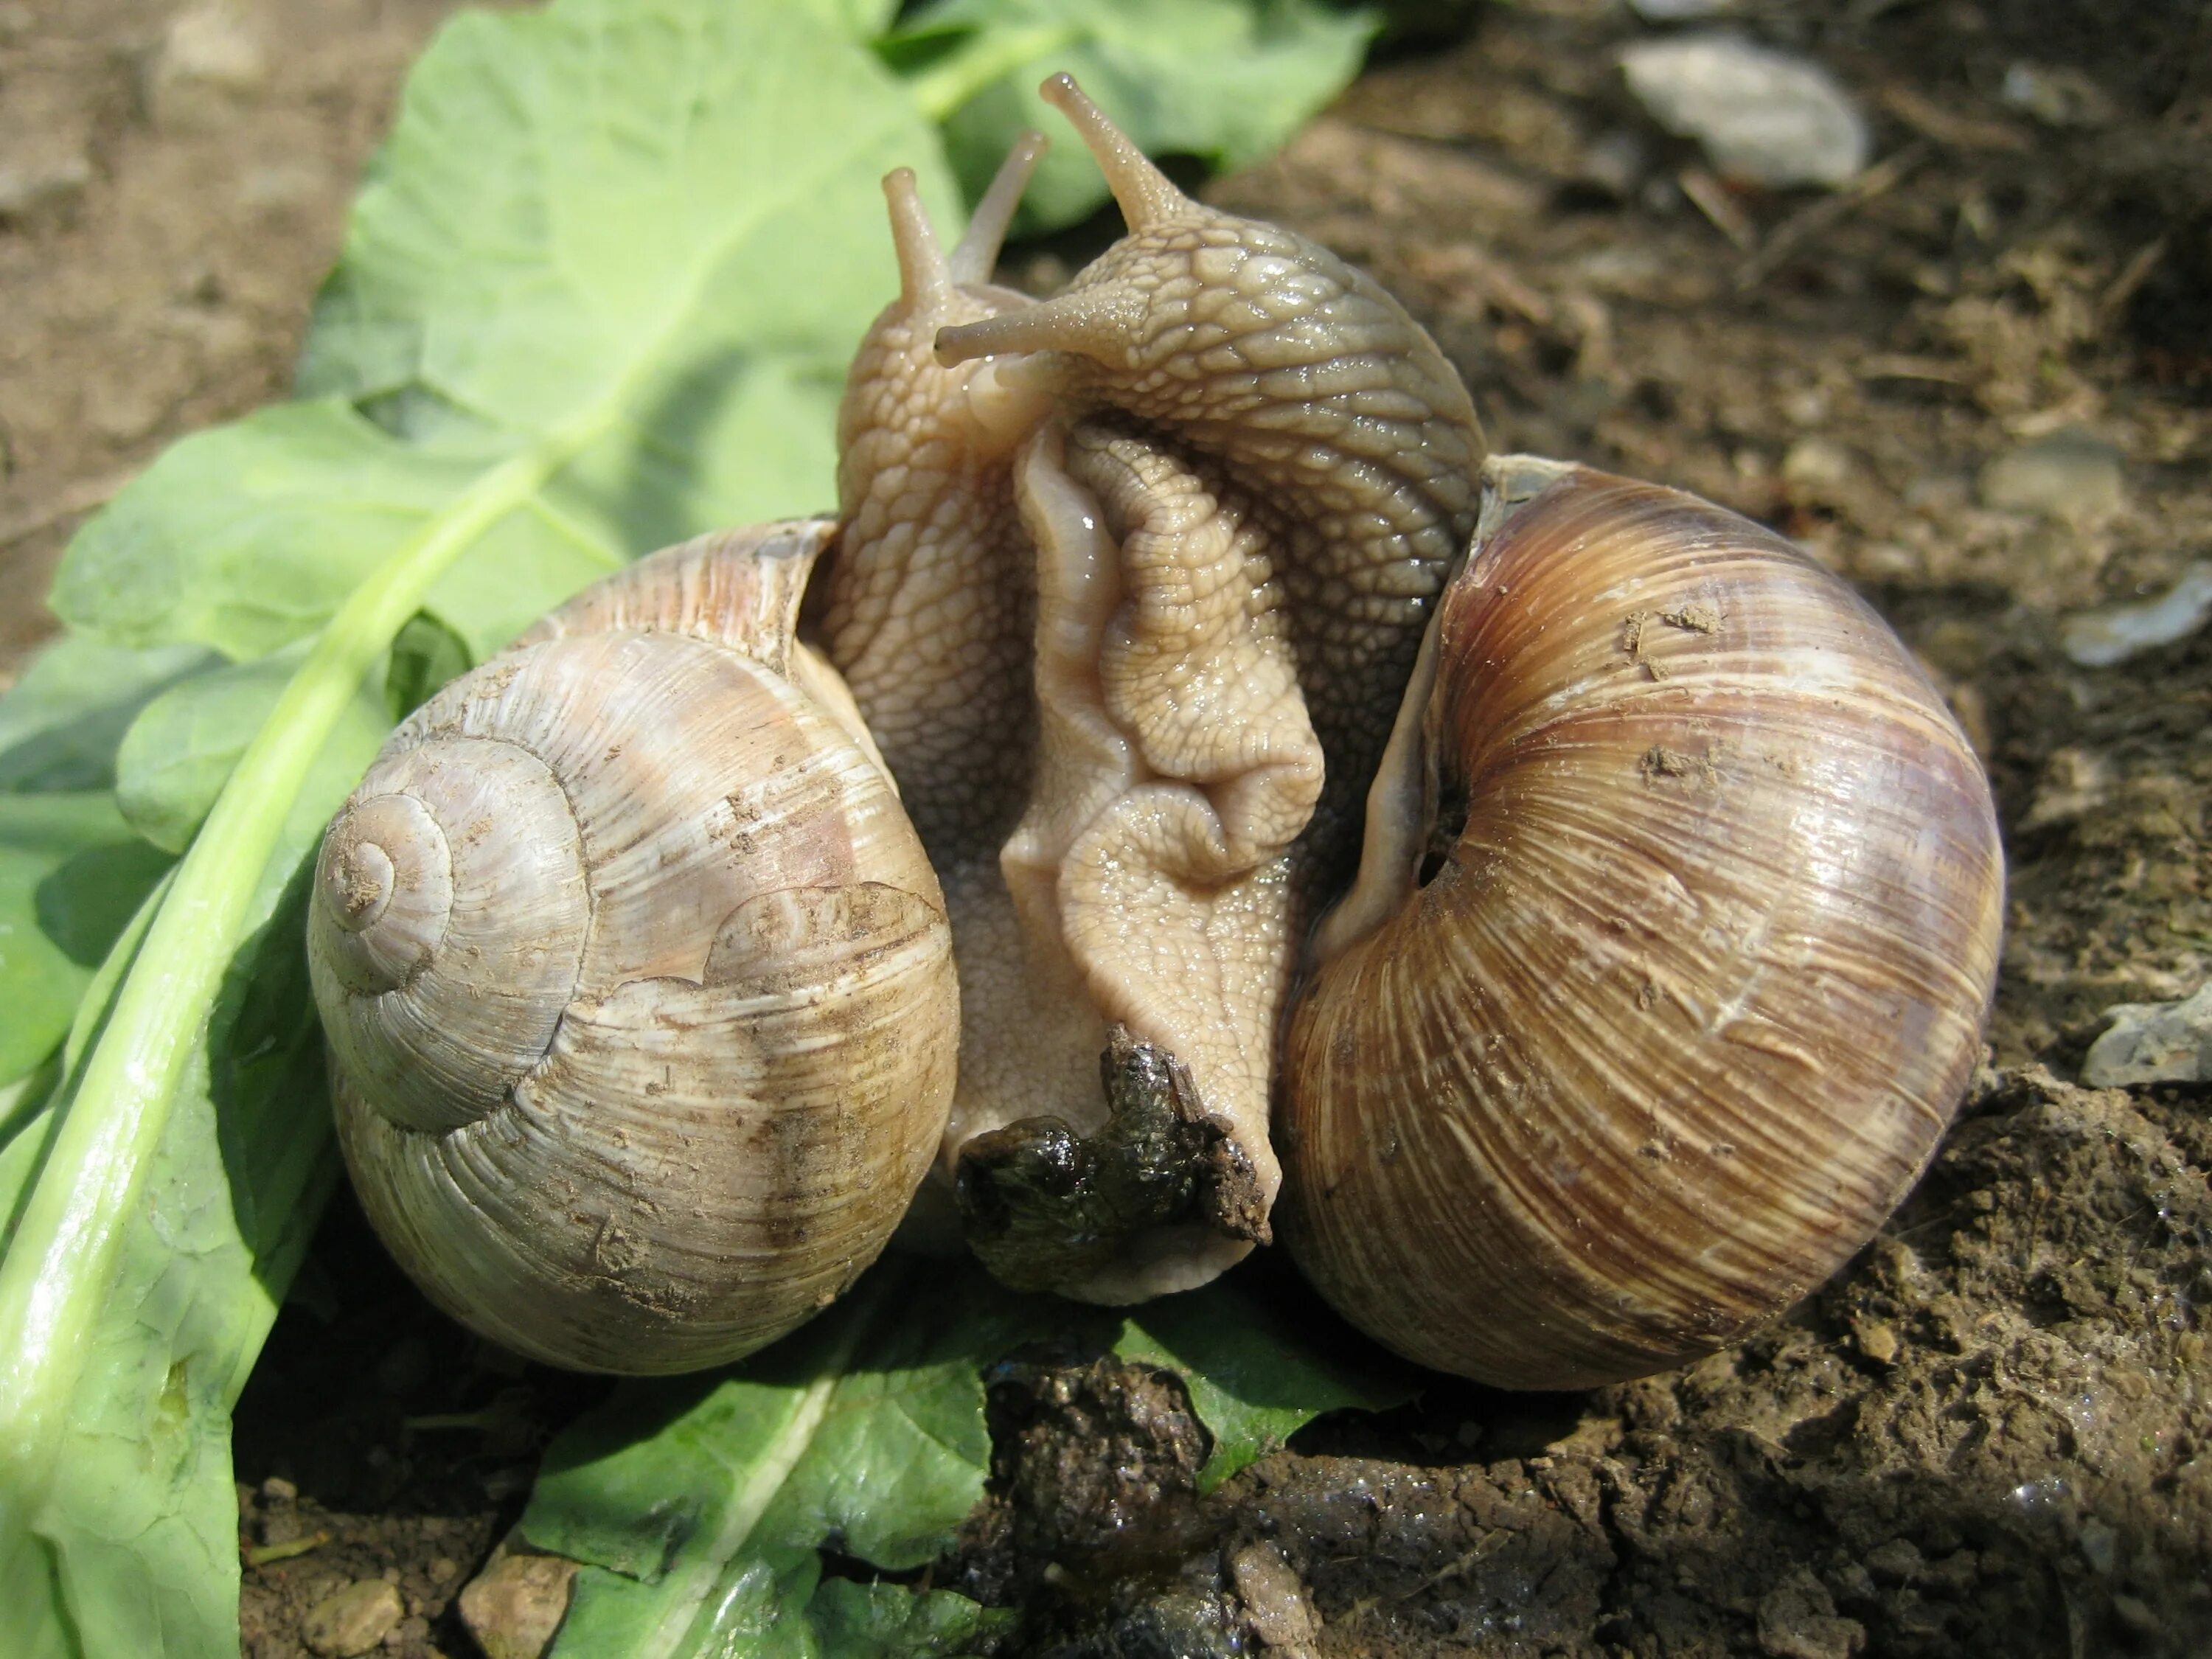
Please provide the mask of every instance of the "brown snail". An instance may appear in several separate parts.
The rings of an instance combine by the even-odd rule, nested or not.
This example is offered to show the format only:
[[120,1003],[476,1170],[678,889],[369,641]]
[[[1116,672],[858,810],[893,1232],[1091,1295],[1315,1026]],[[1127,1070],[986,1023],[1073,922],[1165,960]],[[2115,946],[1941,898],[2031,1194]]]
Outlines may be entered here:
[[806,576],[831,526],[808,521],[705,538],[641,562],[580,595],[501,655],[444,689],[402,724],[325,837],[310,906],[309,962],[330,1046],[339,1141],[368,1215],[404,1267],[449,1312],[515,1350],[569,1367],[642,1373],[700,1368],[752,1351],[825,1305],[875,1258],[907,1205],[940,1135],[952,1080],[955,986],[939,889],[836,681],[792,635]]
[[[1987,785],[1956,726],[1896,638],[1845,586],[1752,524],[1680,495],[1524,458],[1487,460],[1468,396],[1428,336],[1370,277],[1292,234],[1192,202],[1060,76],[1047,87],[1107,171],[1130,233],[1048,301],[985,283],[1039,141],[1018,146],[958,248],[940,252],[902,174],[886,180],[903,288],[860,347],[841,417],[840,517],[805,604],[825,698],[877,743],[943,893],[958,977],[958,1072],[933,1183],[910,1231],[961,1231],[1003,1279],[1120,1302],[1201,1284],[1269,1237],[1277,1197],[1299,1263],[1354,1322],[1423,1361],[1504,1384],[1555,1387],[1639,1373],[1723,1344],[1781,1310],[1865,1242],[1931,1154],[1970,1070],[1994,976],[2002,870]],[[356,866],[325,853],[325,890],[346,902]],[[878,878],[921,905],[936,888]]]

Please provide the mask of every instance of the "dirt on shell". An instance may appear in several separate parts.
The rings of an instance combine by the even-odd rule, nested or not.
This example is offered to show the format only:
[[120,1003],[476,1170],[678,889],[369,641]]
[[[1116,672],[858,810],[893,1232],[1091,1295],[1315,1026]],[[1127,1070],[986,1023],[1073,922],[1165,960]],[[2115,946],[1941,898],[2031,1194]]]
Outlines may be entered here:
[[[1275,160],[1208,193],[1331,242],[1402,296],[1466,373],[1495,447],[1559,454],[1691,488],[1778,527],[1868,593],[1928,665],[1993,774],[2012,864],[2008,940],[1986,1068],[1927,1180],[1852,1268],[1762,1336],[1679,1373],[1575,1395],[1508,1396],[1442,1378],[1396,1413],[1325,1419],[1210,1495],[1197,1491],[1206,1439],[1171,1376],[1079,1353],[993,1373],[993,1496],[933,1578],[1020,1611],[1006,1654],[1074,1656],[2180,1656],[2212,1654],[2212,1420],[2204,1308],[2212,1304],[2212,1097],[2201,1089],[2085,1090],[2074,1081],[2106,1006],[2186,995],[2212,967],[2212,638],[2198,632],[2100,667],[2067,656],[2071,618],[2164,592],[2212,549],[2212,9],[2063,1],[1732,6],[1731,25],[1826,65],[1869,115],[1875,164],[1837,194],[1776,194],[1729,185],[1636,111],[1613,64],[1620,45],[1656,27],[1602,0],[1478,7],[1463,35],[1396,49]],[[0,9],[0,684],[46,622],[35,603],[68,530],[169,439],[280,392],[355,176],[442,0],[78,0]],[[538,1446],[599,1387],[505,1359],[453,1329],[414,1297],[344,1202],[336,1206],[239,1411],[246,1652],[289,1659],[338,1593],[371,1618],[385,1654],[468,1653],[454,1600],[520,1510]],[[1051,287],[1105,230],[1015,259],[1012,278]],[[1256,1280],[1352,1344],[1283,1267],[1261,1265]]]

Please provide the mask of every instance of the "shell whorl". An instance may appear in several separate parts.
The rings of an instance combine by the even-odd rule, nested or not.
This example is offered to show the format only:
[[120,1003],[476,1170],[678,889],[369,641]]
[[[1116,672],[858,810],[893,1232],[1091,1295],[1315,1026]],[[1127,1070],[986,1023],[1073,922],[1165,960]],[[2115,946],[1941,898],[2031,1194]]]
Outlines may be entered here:
[[379,1079],[376,1106],[394,1121],[421,1131],[457,1127],[489,1114],[544,1056],[577,980],[591,909],[582,847],[568,795],[542,759],[514,744],[476,736],[410,744],[381,757],[328,831],[318,865],[310,925],[311,969],[350,1014],[327,1027],[343,1066],[356,1077]]
[[1305,1272],[1354,1323],[1424,1363],[1509,1387],[1577,1387],[1658,1370],[1738,1339],[1839,1267],[1883,1221],[1929,1160],[1972,1070],[1996,967],[2002,863],[1987,781],[1948,711],[1893,634],[1844,585],[1762,528],[1689,495],[1572,468],[1561,474],[1477,546],[1440,608],[1426,733],[1435,765],[1431,799],[1465,816],[1455,835],[1401,836],[1398,900],[1336,934],[1292,1016],[1284,1062],[1285,1234]]
[[398,731],[325,839],[310,913],[310,966],[331,1048],[339,1141],[369,1218],[402,1264],[447,1311],[514,1349],[569,1367],[638,1372],[693,1369],[749,1352],[823,1306],[876,1256],[926,1170],[950,1104],[957,1002],[943,896],[836,677],[790,638],[807,572],[831,527],[816,521],[702,538],[612,577],[429,701]]

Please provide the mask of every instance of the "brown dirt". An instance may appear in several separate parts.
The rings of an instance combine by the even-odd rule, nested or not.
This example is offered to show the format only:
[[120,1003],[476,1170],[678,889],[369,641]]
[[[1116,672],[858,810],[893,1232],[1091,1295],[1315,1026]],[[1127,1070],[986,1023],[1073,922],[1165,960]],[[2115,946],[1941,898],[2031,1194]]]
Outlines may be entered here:
[[[2084,1091],[2069,1082],[2106,1005],[2184,994],[2212,969],[2212,638],[2201,635],[2108,670],[2075,667],[2057,646],[2070,612],[2161,589],[2212,544],[2212,11],[2193,5],[1929,3],[1744,7],[1759,33],[1830,64],[1874,116],[1880,186],[1833,198],[1683,194],[1693,156],[1650,137],[1618,91],[1609,52],[1637,26],[1599,0],[1530,0],[1485,11],[1471,40],[1379,66],[1281,157],[1213,194],[1328,240],[1405,296],[1465,369],[1497,446],[1563,454],[1691,487],[1781,527],[1869,592],[1932,668],[1993,770],[2014,865],[2010,930],[1987,1071],[1928,1181],[1853,1269],[1759,1339],[1675,1375],[1583,1395],[1513,1398],[1442,1379],[1400,1413],[1323,1421],[1206,1499],[1194,1491],[1204,1439],[1172,1380],[1081,1355],[994,1379],[994,1499],[936,1577],[1024,1610],[1018,1654],[2038,1656],[2212,1654],[2212,1425],[2203,1308],[2212,1302],[2212,1123],[2205,1091]],[[0,167],[34,149],[54,186],[0,222],[0,658],[36,624],[27,605],[74,518],[170,437],[278,392],[355,170],[435,0],[302,0],[252,13],[264,67],[165,104],[158,73],[173,8],[159,0],[72,0],[68,10],[0,4]],[[305,1609],[343,1582],[396,1574],[409,1617],[392,1652],[466,1652],[449,1600],[519,1506],[534,1446],[593,1389],[495,1360],[422,1308],[341,1207],[239,1413],[249,1653],[293,1656]],[[2119,495],[2050,515],[1986,505],[1982,469],[2022,443],[2067,431],[2118,457]],[[2008,67],[2025,60],[2070,76],[2067,125],[2043,125],[2000,96]],[[1260,1275],[1338,1340],[1353,1342],[1278,1267]],[[266,1550],[321,1531],[329,1541],[282,1560]]]

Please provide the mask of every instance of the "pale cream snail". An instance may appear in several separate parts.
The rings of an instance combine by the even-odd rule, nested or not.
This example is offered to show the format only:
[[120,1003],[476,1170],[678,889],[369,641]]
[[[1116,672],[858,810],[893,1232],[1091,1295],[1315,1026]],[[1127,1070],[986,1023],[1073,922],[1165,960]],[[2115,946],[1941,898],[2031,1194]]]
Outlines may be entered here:
[[442,690],[402,724],[325,837],[310,905],[309,963],[330,1045],[338,1138],[367,1214],[404,1267],[448,1312],[519,1352],[570,1367],[638,1373],[694,1369],[749,1352],[829,1304],[880,1252],[936,1148],[952,1085],[957,996],[940,890],[836,678],[792,638],[806,576],[832,526],[805,521],[701,539],[639,563],[572,600],[503,654]]
[[[1057,297],[1038,304],[984,283],[1039,140],[1018,146],[957,249],[940,252],[902,175],[887,180],[903,289],[860,348],[841,418],[840,520],[806,603],[807,628],[879,749],[943,890],[959,980],[958,1066],[933,1182],[908,1230],[964,1235],[1001,1278],[1113,1303],[1202,1284],[1269,1237],[1279,1189],[1295,1256],[1344,1313],[1402,1352],[1486,1381],[1554,1387],[1638,1373],[1721,1345],[1778,1311],[1864,1243],[1926,1162],[1967,1078],[1994,976],[2002,872],[1987,785],[1956,726],[1894,635],[1846,588],[1759,527],[1691,498],[1540,461],[1489,460],[1466,391],[1425,332],[1370,278],[1294,234],[1192,202],[1060,76],[1046,87],[1104,167],[1131,230]],[[926,966],[918,911],[891,906],[892,951]],[[325,851],[322,892],[347,903],[363,860]],[[880,875],[862,878],[927,906],[935,887]],[[505,1340],[529,1313],[470,1316]],[[520,657],[476,671],[520,678]]]

